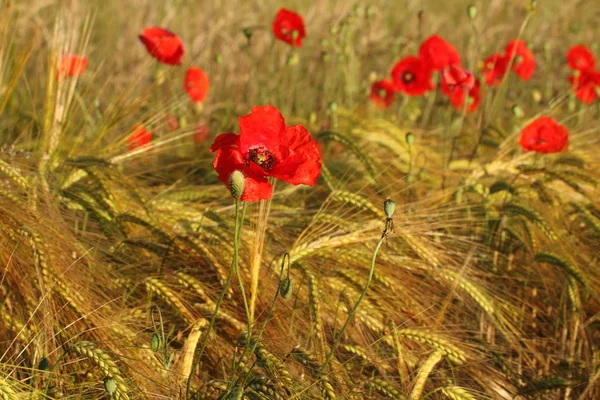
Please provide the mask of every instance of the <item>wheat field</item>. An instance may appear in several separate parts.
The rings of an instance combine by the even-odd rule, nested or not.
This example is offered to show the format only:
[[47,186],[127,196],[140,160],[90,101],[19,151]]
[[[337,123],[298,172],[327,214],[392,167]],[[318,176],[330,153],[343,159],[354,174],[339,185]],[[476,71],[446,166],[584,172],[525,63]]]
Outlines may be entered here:
[[[597,1],[437,0],[219,1],[1,0],[0,13],[0,399],[16,399],[532,399],[600,399],[600,205],[597,182],[600,178],[600,72],[585,102],[570,83],[566,54],[572,46],[582,44],[600,57],[600,5]],[[271,177],[272,197],[259,201],[236,201],[213,166],[212,144],[220,133],[240,132],[240,119],[258,105],[276,106],[289,125],[303,125],[320,148],[318,180],[314,186],[289,184]],[[474,111],[453,104],[437,87],[444,74],[433,76],[434,89],[419,97],[397,90],[389,108],[370,100],[372,83],[388,78],[397,61],[419,53],[420,43],[437,33],[460,52],[462,66],[480,80],[481,99]],[[483,83],[484,60],[514,39],[524,40],[537,62],[530,80],[508,71],[495,86]],[[524,127],[541,116],[550,116],[568,130],[568,147],[552,153],[525,151],[519,143]],[[138,38],[146,27],[162,27],[176,33],[186,47],[180,64],[157,63]],[[271,26],[281,7],[301,14],[307,30],[301,48],[276,39]],[[183,83],[188,67],[202,68],[211,86],[202,101],[191,101]],[[61,70],[65,53],[86,56],[82,73]]]

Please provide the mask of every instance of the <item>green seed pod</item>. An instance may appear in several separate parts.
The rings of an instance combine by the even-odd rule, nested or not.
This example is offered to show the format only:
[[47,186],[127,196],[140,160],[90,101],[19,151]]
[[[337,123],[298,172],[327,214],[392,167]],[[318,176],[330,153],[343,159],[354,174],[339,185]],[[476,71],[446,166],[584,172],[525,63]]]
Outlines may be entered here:
[[243,193],[245,185],[245,178],[242,172],[238,170],[232,172],[229,178],[229,184],[231,193],[234,198],[239,200]]
[[299,36],[299,31],[295,30],[293,30],[291,34],[293,40],[297,40]]
[[370,19],[371,18],[374,16],[375,11],[373,7],[371,6],[367,6],[365,10],[365,16]]
[[289,66],[293,66],[298,64],[299,58],[298,54],[295,53],[287,57],[287,65]]
[[338,33],[339,29],[337,26],[332,26],[329,31],[331,35],[334,35]]
[[330,102],[328,106],[329,111],[334,112],[337,110],[337,103],[333,102]]
[[472,4],[467,7],[467,14],[470,19],[473,20],[476,18],[477,14],[477,7],[476,9],[475,5]]
[[44,371],[48,371],[49,369],[49,361],[44,355],[40,360],[38,364],[38,369]]
[[116,391],[117,389],[117,383],[113,378],[107,377],[104,380],[104,387],[107,393],[112,396]]
[[396,205],[394,201],[389,198],[387,198],[384,202],[384,211],[386,215],[387,218],[392,218],[393,215],[395,211],[395,207]]
[[279,291],[283,299],[288,300],[290,299],[292,295],[293,289],[292,283],[289,277],[285,277],[280,283]]
[[524,114],[523,110],[517,105],[516,104],[511,107],[511,110],[513,114],[516,118],[523,118]]
[[405,140],[408,145],[413,145],[415,140],[414,134],[411,133],[411,132],[407,132],[405,136]]
[[222,64],[223,60],[223,59],[222,55],[219,54],[215,56],[215,62],[218,64]]
[[160,350],[161,344],[161,338],[159,334],[158,333],[154,333],[151,338],[151,349],[153,352],[157,352]]

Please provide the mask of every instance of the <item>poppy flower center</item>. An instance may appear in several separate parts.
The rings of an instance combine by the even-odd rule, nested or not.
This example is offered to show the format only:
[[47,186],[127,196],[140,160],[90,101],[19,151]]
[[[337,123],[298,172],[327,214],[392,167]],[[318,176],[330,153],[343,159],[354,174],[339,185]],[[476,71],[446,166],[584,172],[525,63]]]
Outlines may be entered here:
[[268,171],[272,169],[274,165],[275,161],[274,155],[263,146],[259,146],[248,150],[248,155],[249,161],[251,161],[258,165],[266,171]]
[[384,89],[380,89],[378,93],[379,97],[383,98],[386,97],[386,91]]
[[413,82],[415,79],[415,78],[414,74],[409,71],[404,71],[402,75],[402,80],[405,84],[409,84]]

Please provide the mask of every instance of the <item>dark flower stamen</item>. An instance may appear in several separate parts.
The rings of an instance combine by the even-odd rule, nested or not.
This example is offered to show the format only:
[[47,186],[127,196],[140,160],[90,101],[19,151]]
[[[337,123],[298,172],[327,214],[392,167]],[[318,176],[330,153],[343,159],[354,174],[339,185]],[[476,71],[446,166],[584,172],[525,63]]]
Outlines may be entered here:
[[263,146],[253,148],[248,151],[248,159],[261,167],[266,171],[269,171],[274,167],[275,159],[271,152],[265,149]]
[[415,80],[415,76],[409,71],[405,71],[402,75],[402,79],[405,84],[408,84],[414,81]]

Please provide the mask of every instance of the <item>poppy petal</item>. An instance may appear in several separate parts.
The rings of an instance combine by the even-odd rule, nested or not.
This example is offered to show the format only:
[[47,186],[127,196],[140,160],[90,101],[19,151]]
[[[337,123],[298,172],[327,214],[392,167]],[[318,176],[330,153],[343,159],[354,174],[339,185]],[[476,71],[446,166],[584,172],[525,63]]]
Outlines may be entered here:
[[314,186],[319,178],[322,166],[322,159],[319,145],[311,136],[304,126],[300,125],[286,127],[286,135],[289,141],[289,156],[282,162],[275,165],[268,174],[278,179],[283,180],[294,185],[304,184]]
[[210,147],[210,152],[214,152],[224,147],[231,146],[239,146],[239,140],[240,136],[234,133],[223,133],[225,134],[218,135],[213,143]]
[[243,117],[239,117],[240,135],[240,151],[245,154],[252,148],[263,147],[269,150],[276,159],[281,159],[287,157],[287,149],[284,149],[281,142],[281,138],[285,135],[285,121],[279,110],[275,107],[268,105],[263,106],[257,106],[253,107],[251,113]]

